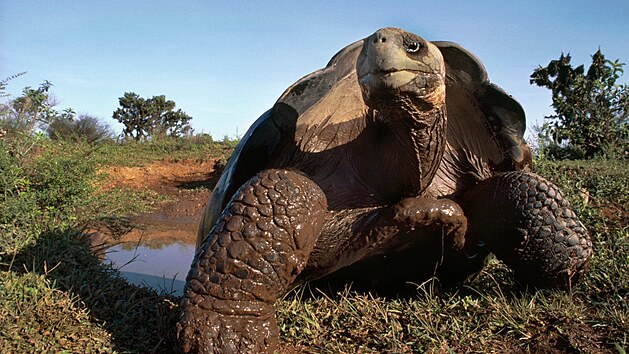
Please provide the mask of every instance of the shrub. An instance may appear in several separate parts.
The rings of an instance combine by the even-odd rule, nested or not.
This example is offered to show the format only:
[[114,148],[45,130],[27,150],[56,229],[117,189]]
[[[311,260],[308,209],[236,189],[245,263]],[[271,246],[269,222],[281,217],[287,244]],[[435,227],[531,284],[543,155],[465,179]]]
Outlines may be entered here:
[[89,115],[81,115],[77,118],[71,117],[59,117],[53,120],[46,128],[46,132],[50,138],[55,140],[78,141],[85,141],[89,143],[94,143],[106,140],[113,139],[114,133],[108,125],[97,118]]
[[59,115],[57,111],[53,109],[57,102],[50,94],[49,91],[52,85],[49,81],[45,81],[37,88],[25,87],[22,92],[22,95],[4,104],[0,117],[0,127],[12,134],[23,132],[32,132],[39,126],[45,127],[50,121]]
[[551,89],[553,105],[556,115],[545,117],[548,121],[542,125],[539,136],[545,155],[560,159],[568,158],[572,159],[589,158],[600,156],[627,158],[629,152],[629,87],[625,84],[621,85],[616,83],[622,74],[624,64],[617,61],[606,60],[600,49],[592,55],[592,63],[586,73],[583,64],[573,68],[570,55],[562,54],[558,60],[552,60],[547,67],[539,67],[532,73],[530,83]]
[[55,229],[75,226],[84,221],[86,216],[81,212],[87,210],[94,191],[93,181],[96,177],[96,165],[83,153],[77,153],[77,147],[50,145],[50,141],[41,135],[24,135],[8,140],[0,140],[0,181],[0,229],[4,235],[0,240],[0,257],[8,251],[19,249],[30,243],[36,235],[42,232]]

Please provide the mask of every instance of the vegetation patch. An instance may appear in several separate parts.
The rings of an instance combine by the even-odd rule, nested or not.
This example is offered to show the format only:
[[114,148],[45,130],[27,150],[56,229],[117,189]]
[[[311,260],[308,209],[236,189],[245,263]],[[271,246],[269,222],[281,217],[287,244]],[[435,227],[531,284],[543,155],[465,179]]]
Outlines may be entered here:
[[[306,285],[293,291],[277,303],[282,352],[366,352],[437,352],[441,353],[534,352],[621,353],[629,347],[629,316],[629,230],[627,224],[629,168],[623,160],[594,160],[585,161],[536,161],[536,170],[560,186],[592,234],[595,250],[588,274],[571,292],[529,291],[518,288],[506,267],[492,259],[481,274],[456,288],[444,290],[432,282],[416,285],[416,291],[407,296],[387,297],[348,288],[332,293]],[[224,150],[223,159],[230,151],[230,146],[220,143],[200,145],[168,139],[149,147],[145,144],[91,145],[28,137],[21,140],[0,140],[0,160],[4,173],[0,179],[2,184],[0,254],[0,345],[6,352],[172,352],[176,350],[174,327],[178,314],[178,298],[154,290],[128,284],[115,270],[103,265],[92,250],[86,225],[96,220],[123,220],[134,213],[151,208],[152,195],[138,196],[115,188],[101,188],[106,179],[98,175],[99,170],[125,166],[124,156],[139,156],[127,164],[133,166],[146,156],[146,161],[172,161],[174,155],[185,156],[196,150],[199,158],[213,156]]]
[[135,167],[147,165],[153,162],[165,160],[170,161],[197,160],[206,161],[216,158],[221,158],[224,164],[238,141],[227,138],[217,142],[210,135],[199,135],[182,139],[161,139],[144,142],[126,141],[122,144],[111,142],[99,145],[95,152],[95,159],[102,164],[108,166],[118,166]]
[[159,348],[167,342],[174,322],[177,299],[146,288],[129,285],[115,270],[103,265],[94,252],[88,227],[98,223],[112,225],[151,206],[136,193],[132,194],[115,188],[106,191],[99,187],[103,179],[98,173],[99,166],[92,147],[82,143],[69,143],[26,135],[0,141],[0,166],[5,173],[0,179],[0,300],[0,347],[5,352],[140,352]]
[[98,353],[107,352],[111,345],[111,336],[105,329],[91,322],[89,313],[76,297],[72,297],[71,293],[59,290],[50,281],[47,274],[38,274],[31,272],[21,274],[10,271],[2,271],[0,275],[0,326],[2,330],[0,336],[0,345],[4,352],[40,353],[47,352],[76,352],[79,348],[86,353]]

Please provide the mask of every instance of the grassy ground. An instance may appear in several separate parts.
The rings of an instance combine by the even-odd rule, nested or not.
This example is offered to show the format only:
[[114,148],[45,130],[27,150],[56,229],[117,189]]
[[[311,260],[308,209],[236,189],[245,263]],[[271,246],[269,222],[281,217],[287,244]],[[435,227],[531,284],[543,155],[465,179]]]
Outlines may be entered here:
[[337,353],[358,351],[368,353],[391,352],[470,353],[625,353],[629,345],[629,166],[626,161],[596,161],[537,162],[536,171],[559,185],[571,201],[581,219],[589,229],[593,238],[595,251],[587,276],[570,293],[550,291],[520,291],[513,282],[509,270],[496,260],[490,260],[487,267],[476,279],[446,293],[438,293],[430,283],[418,285],[416,297],[400,299],[388,299],[347,290],[330,297],[315,289],[300,289],[278,303],[280,324],[284,340],[305,352]]
[[[40,139],[25,138],[17,142],[0,141],[0,333],[0,351],[9,352],[173,352],[178,299],[127,283],[113,270],[103,266],[90,250],[89,234],[81,227],[95,221],[114,225],[114,221],[150,207],[153,196],[121,190],[99,190],[98,167],[105,165],[138,165],[144,161],[225,155],[234,146],[200,138],[196,141],[167,141],[144,145],[69,146]],[[508,270],[494,259],[475,280],[443,293],[429,283],[417,286],[417,294],[406,298],[385,298],[348,289],[330,295],[308,287],[296,289],[277,303],[283,352],[426,352],[449,353],[528,352],[569,353],[624,353],[629,346],[629,168],[627,161],[582,161],[555,163],[543,161],[536,164],[536,171],[559,184],[592,234],[596,250],[588,274],[570,293],[545,291],[523,292],[517,289]]]
[[147,142],[137,142],[131,141],[122,145],[114,143],[102,144],[94,149],[94,158],[103,165],[112,166],[139,166],[167,158],[172,161],[196,159],[205,160],[214,157],[221,157],[228,158],[238,141],[226,139],[216,142],[209,136],[193,136],[185,139],[165,139]]

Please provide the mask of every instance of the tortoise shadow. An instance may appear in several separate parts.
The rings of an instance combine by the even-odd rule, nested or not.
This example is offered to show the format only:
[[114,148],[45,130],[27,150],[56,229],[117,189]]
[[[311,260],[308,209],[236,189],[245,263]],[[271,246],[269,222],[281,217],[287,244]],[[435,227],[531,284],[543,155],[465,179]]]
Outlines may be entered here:
[[178,310],[179,298],[163,291],[159,292],[146,287],[129,284],[116,270],[105,264],[95,254],[90,243],[90,234],[78,230],[65,229],[43,233],[34,244],[19,251],[9,264],[4,263],[0,264],[0,270],[19,274],[32,273],[42,275],[48,280],[50,285],[60,291],[68,293],[70,298],[77,299],[73,306],[84,307],[89,311],[91,323],[102,327],[111,335],[111,344],[116,351],[125,352],[176,353],[180,352],[175,338],[174,328],[178,318]]
[[174,184],[176,188],[184,190],[197,190],[201,189],[212,190],[216,185],[225,167],[225,163],[221,160],[217,160],[214,164],[212,171],[204,175],[204,178],[200,179],[184,180],[175,181]]
[[297,296],[301,299],[318,299],[325,298],[340,301],[350,293],[362,296],[368,296],[382,299],[387,301],[396,300],[413,300],[426,297],[450,297],[455,296],[462,297],[469,296],[475,299],[491,296],[518,299],[540,290],[527,287],[517,283],[513,276],[513,272],[503,264],[498,262],[463,280],[446,282],[434,277],[418,282],[409,281],[384,284],[375,282],[369,283],[362,280],[354,281],[350,279],[342,271],[338,274],[334,273],[320,279],[304,282],[294,285],[284,297]]

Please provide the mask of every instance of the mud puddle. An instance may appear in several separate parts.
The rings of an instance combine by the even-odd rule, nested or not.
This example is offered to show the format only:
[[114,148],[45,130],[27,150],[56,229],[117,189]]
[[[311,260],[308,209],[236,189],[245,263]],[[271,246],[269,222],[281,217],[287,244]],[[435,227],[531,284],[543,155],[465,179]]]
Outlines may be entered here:
[[118,269],[123,277],[133,284],[145,286],[181,297],[186,276],[195,253],[195,244],[201,210],[197,210],[197,215],[191,215],[187,212],[182,213],[178,206],[179,202],[161,208],[153,212],[139,215],[133,222],[135,228],[112,246],[108,248],[103,261],[112,264],[113,268]]
[[150,243],[139,244],[129,242],[116,245],[108,249],[103,262],[112,264],[129,283],[150,287],[156,290],[178,296],[182,295],[186,277],[194,255],[194,245],[170,240],[153,239]]
[[198,226],[204,207],[210,196],[210,192],[222,170],[219,158],[206,161],[159,161],[140,167],[113,167],[105,171],[110,177],[106,186],[123,186],[135,189],[149,189],[166,198],[167,202],[159,204],[153,211],[139,215],[132,220],[133,230],[114,242],[104,241],[117,244],[107,249],[103,262],[111,263],[130,283],[146,286],[180,296],[193,258]]

